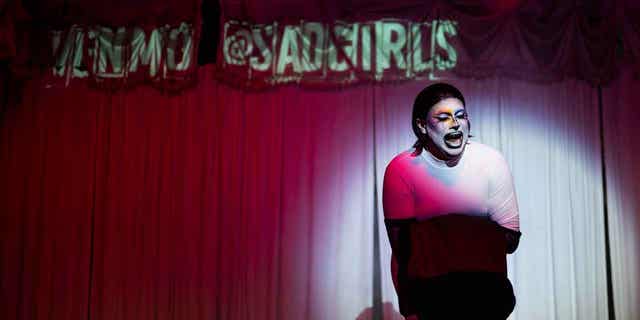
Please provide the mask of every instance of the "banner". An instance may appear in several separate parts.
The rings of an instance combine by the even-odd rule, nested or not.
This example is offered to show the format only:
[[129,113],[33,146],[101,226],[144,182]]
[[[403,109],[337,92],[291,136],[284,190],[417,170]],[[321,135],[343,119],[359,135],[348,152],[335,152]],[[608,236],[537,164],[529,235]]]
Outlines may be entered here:
[[328,85],[339,85],[356,83],[362,81],[391,81],[426,78],[434,79],[441,73],[456,67],[458,57],[455,39],[458,33],[456,20],[435,20],[420,22],[398,19],[383,19],[374,21],[349,23],[343,22],[326,23],[303,21],[294,25],[273,23],[269,24],[252,24],[235,20],[224,22],[221,43],[218,50],[219,74],[223,80],[237,85],[257,87],[288,83]]
[[194,46],[197,41],[196,32],[192,25],[186,22],[175,26],[168,25],[151,29],[121,27],[114,29],[100,26],[88,27],[73,25],[67,30],[50,32],[51,47],[54,60],[50,75],[56,80],[61,80],[67,87],[73,78],[88,78],[100,86],[117,87],[133,82],[148,81],[167,87],[183,87],[194,78],[197,65],[197,58]]

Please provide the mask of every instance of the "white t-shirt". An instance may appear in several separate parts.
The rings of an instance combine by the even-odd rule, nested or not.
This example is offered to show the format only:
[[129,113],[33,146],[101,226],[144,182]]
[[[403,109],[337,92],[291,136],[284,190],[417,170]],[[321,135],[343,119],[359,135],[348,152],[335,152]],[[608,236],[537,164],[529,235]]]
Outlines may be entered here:
[[434,157],[426,149],[419,155],[415,155],[415,149],[411,149],[396,156],[388,165],[385,172],[383,190],[383,205],[385,218],[392,219],[416,218],[420,220],[448,214],[484,215],[506,228],[519,231],[519,217],[516,196],[509,167],[504,158],[498,151],[486,145],[476,142],[469,142],[457,166],[449,167],[442,161]]

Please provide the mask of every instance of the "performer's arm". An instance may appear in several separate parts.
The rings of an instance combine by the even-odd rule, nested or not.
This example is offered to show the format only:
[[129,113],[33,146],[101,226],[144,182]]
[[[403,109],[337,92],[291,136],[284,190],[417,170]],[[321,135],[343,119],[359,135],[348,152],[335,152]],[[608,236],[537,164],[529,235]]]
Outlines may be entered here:
[[409,227],[414,220],[414,202],[411,187],[403,177],[402,166],[397,162],[392,161],[387,167],[384,178],[383,189],[383,207],[388,238],[392,249],[392,274],[394,286],[399,299],[400,311],[404,316],[412,315],[413,311],[409,301],[409,285],[407,279],[407,272],[408,262],[411,250]]
[[411,249],[410,226],[416,219],[385,219],[385,224],[387,232],[392,249],[393,258],[392,265],[392,274],[394,286],[399,299],[400,306],[400,310],[403,315],[411,314],[411,307],[409,304],[409,286],[407,272]]
[[497,152],[491,168],[490,176],[489,207],[489,214],[492,220],[499,224],[504,231],[507,251],[507,253],[513,253],[517,249],[521,235],[519,228],[519,213],[515,190],[511,173],[505,159]]

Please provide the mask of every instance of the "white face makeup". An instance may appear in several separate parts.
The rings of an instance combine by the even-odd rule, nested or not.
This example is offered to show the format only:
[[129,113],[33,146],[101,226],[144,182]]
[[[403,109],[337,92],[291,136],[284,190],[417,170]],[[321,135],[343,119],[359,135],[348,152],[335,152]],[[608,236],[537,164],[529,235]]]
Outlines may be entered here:
[[469,136],[469,123],[465,107],[459,99],[450,97],[442,100],[433,106],[427,114],[426,121],[419,125],[420,129],[429,136],[435,145],[434,156],[446,161],[457,158],[462,155]]

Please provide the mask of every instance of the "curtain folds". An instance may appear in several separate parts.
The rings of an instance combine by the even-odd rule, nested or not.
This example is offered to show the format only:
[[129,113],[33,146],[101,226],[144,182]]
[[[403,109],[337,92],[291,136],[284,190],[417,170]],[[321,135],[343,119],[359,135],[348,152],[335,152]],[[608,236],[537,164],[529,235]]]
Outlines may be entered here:
[[626,72],[621,78],[616,80],[611,87],[603,89],[603,102],[604,106],[603,121],[605,137],[605,152],[607,195],[607,200],[609,215],[608,227],[611,251],[611,265],[614,307],[616,319],[635,319],[640,313],[640,188],[639,182],[640,178],[640,143],[636,135],[636,130],[640,117],[635,109],[639,97],[640,83],[632,72]]
[[188,319],[353,319],[371,304],[372,256],[372,156],[370,88],[330,92],[301,92],[292,87],[268,93],[246,94],[214,83],[209,68],[201,68],[201,86],[183,95],[167,95],[147,86],[111,95],[78,84],[68,89],[44,88],[36,81],[22,93],[21,105],[9,107],[3,118],[2,130],[0,223],[3,237],[0,255],[3,297],[2,318],[11,319]]
[[[7,319],[293,319],[369,319],[372,315],[373,279],[381,280],[385,319],[398,318],[397,305],[389,271],[390,250],[384,229],[380,229],[383,274],[373,274],[373,218],[382,226],[382,212],[373,213],[374,169],[380,186],[384,168],[392,156],[414,144],[409,118],[413,97],[428,81],[316,91],[290,86],[259,92],[244,92],[214,81],[211,67],[198,69],[200,81],[194,89],[176,96],[145,86],[109,94],[75,82],[70,88],[46,88],[36,77],[3,110],[0,129],[0,283],[3,299],[0,318]],[[522,237],[520,248],[509,260],[509,272],[518,300],[512,319],[607,319],[604,206],[597,89],[575,79],[547,85],[498,78],[479,81],[450,78],[466,95],[474,139],[499,148],[512,168],[520,208]],[[636,83],[629,73],[603,94],[608,207],[616,319],[634,319],[638,303],[637,212],[638,193],[634,167],[639,157],[633,137]]]

